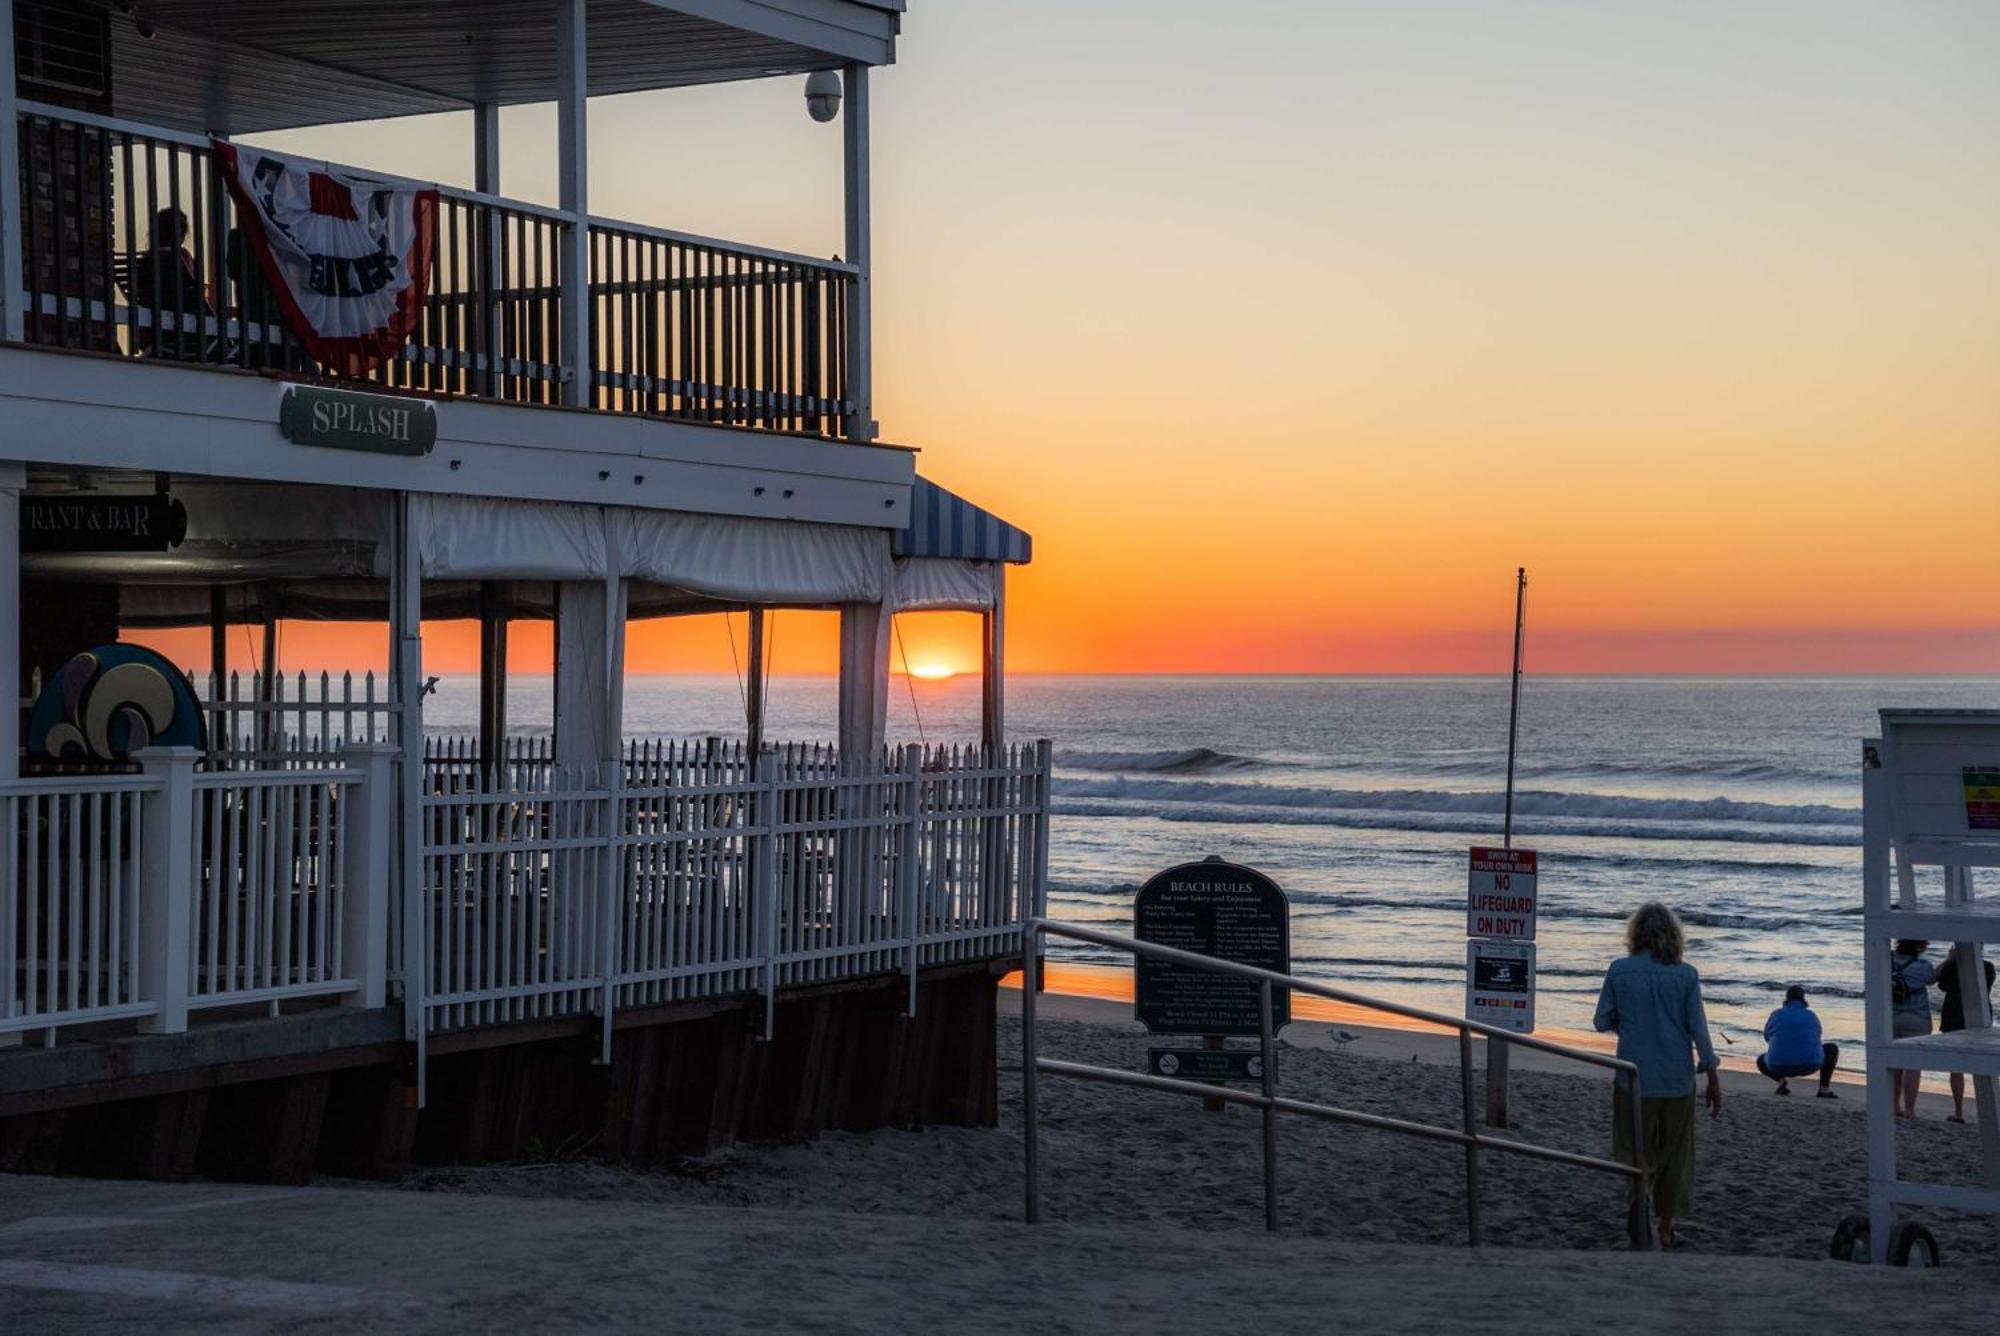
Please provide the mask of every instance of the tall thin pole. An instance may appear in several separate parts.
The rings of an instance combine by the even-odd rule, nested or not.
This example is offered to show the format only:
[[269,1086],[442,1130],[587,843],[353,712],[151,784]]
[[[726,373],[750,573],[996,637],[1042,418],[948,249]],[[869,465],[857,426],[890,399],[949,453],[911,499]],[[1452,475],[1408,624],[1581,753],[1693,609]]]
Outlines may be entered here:
[[[1523,658],[1523,638],[1526,579],[1523,566],[1517,569],[1517,593],[1511,687],[1510,718],[1503,823],[1503,847],[1511,848],[1520,694]],[[1511,1049],[1506,1040],[1491,1038],[1487,1043],[1486,1121],[1489,1127],[1504,1129],[1509,1126],[1508,1078]]]
[[1511,698],[1503,827],[1503,847],[1511,848],[1520,698],[1523,662],[1523,639],[1526,578],[1524,568],[1517,568],[1517,595],[1512,666]]

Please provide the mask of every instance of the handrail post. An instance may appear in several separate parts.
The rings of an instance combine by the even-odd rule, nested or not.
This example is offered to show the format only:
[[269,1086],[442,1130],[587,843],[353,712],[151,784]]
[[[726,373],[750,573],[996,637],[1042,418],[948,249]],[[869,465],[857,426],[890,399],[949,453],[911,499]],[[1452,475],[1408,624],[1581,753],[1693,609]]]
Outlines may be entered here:
[[[1632,1184],[1630,1215],[1628,1233],[1632,1249],[1638,1251],[1651,1251],[1658,1245],[1655,1234],[1650,1188],[1645,1166],[1643,1099],[1634,1073],[1628,1089],[1628,1110],[1630,1125],[1632,1166],[1637,1172]],[[1626,1074],[1620,1073],[1618,1079],[1623,1079]]]
[[1023,1130],[1026,1174],[1025,1195],[1025,1221],[1031,1225],[1039,1222],[1038,1137],[1038,1053],[1036,1037],[1036,968],[1041,927],[1040,919],[1028,919],[1022,927],[1022,962],[1023,970],[1021,1023]]
[[1275,1052],[1273,1025],[1273,988],[1269,979],[1259,981],[1261,1087],[1265,1102],[1262,1109],[1263,1163],[1266,1227],[1268,1232],[1278,1232],[1277,1167],[1278,1127],[1277,1122]]
[[139,1023],[143,1033],[174,1034],[187,1031],[193,920],[194,801],[192,780],[199,751],[184,747],[148,747],[134,754],[144,774],[161,782],[141,796],[141,861],[144,868],[137,963],[139,998],[157,1003],[157,1012]]
[[361,770],[361,781],[345,789],[340,802],[340,874],[343,884],[341,937],[343,964],[354,976],[356,990],[342,997],[342,1005],[376,1009],[386,1004],[387,942],[391,898],[390,849],[394,826],[395,796],[391,766],[396,749],[388,743],[363,743],[344,747],[342,763]]
[[1479,1142],[1474,1084],[1474,1062],[1471,1030],[1460,1026],[1459,1043],[1461,1070],[1463,1129],[1469,1139],[1466,1146],[1466,1189],[1468,1246],[1478,1247],[1481,1243]]

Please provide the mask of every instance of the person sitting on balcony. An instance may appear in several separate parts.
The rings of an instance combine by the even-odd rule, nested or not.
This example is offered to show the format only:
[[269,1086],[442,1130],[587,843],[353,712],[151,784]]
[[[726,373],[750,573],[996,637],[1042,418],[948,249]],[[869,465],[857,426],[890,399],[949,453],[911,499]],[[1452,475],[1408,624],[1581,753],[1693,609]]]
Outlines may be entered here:
[[244,344],[244,365],[252,368],[300,371],[312,369],[304,348],[290,330],[278,297],[240,227],[232,227],[228,232],[225,253],[225,270],[235,289],[236,309]]
[[212,325],[214,314],[211,297],[187,244],[191,228],[185,211],[172,206],[159,210],[152,223],[151,250],[135,258],[125,285],[132,305],[149,313],[152,320],[138,331],[139,350],[143,355],[180,360],[210,360],[206,350],[216,341]]
[[1767,1052],[1756,1059],[1757,1070],[1778,1083],[1773,1094],[1790,1095],[1788,1079],[1817,1073],[1819,1078],[1818,1098],[1839,1098],[1831,1088],[1831,1079],[1838,1062],[1838,1044],[1822,1041],[1821,1021],[1809,1006],[1803,986],[1794,984],[1787,989],[1782,1006],[1770,1013],[1762,1032],[1767,1042]]

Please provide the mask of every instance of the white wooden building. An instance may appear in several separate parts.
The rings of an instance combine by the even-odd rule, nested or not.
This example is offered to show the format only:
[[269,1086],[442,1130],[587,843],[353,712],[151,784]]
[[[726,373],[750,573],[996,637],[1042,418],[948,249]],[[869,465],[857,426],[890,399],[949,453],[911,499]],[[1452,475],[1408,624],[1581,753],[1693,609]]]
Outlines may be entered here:
[[[878,439],[872,391],[869,70],[894,60],[902,0],[301,0],[0,0],[0,217],[0,685],[24,710],[0,712],[0,1042],[0,1120],[33,1083],[32,1049],[187,1032],[212,1019],[300,1022],[335,1006],[392,1017],[419,1095],[438,1036],[534,1024],[583,1027],[604,1061],[627,1011],[734,1000],[774,1035],[785,991],[873,979],[916,1008],[925,971],[1001,959],[1044,896],[1049,751],[1004,732],[1004,574],[1029,555],[1026,535],[918,477],[914,449]],[[426,299],[391,357],[341,376],[302,348],[242,236],[252,228],[221,178],[216,143],[273,130],[451,110],[473,118],[475,190],[436,187]],[[589,96],[760,78],[792,100],[809,78],[844,168],[845,240],[837,256],[805,256],[596,215],[591,206]],[[38,752],[30,699],[79,654],[136,627],[207,627],[220,666],[233,628],[298,617],[383,626],[391,667],[380,684],[291,684],[271,673],[200,689],[204,743],[89,761]],[[752,627],[745,739],[697,745],[632,738],[622,720],[623,641],[631,619],[747,609]],[[983,736],[927,749],[885,747],[893,617],[919,607],[982,617],[986,680]],[[778,607],[839,612],[839,710],[820,738],[766,738],[761,720],[761,618]],[[483,629],[480,737],[424,744],[423,623],[472,616]],[[509,622],[555,621],[555,735],[546,750],[508,744],[504,662]],[[557,207],[509,199],[500,176],[500,108],[537,101],[557,105]],[[51,697],[79,737],[125,710],[104,672]],[[309,165],[346,179],[408,187],[361,164]],[[730,165],[686,179],[726,190]]]

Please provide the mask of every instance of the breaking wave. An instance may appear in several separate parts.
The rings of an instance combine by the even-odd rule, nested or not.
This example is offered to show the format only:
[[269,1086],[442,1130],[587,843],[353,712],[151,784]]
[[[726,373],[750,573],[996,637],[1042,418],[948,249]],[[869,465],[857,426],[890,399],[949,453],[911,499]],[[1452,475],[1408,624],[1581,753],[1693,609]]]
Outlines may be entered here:
[[[1499,791],[1450,791],[1411,789],[1329,789],[1255,782],[1058,778],[1053,785],[1061,813],[1078,816],[1142,816],[1166,820],[1242,824],[1314,825],[1449,832],[1484,827],[1504,809]],[[1854,809],[1822,804],[1780,804],[1719,797],[1703,799],[1625,796],[1528,789],[1516,794],[1514,813],[1538,833],[1811,845],[1850,845],[1859,843],[1859,812]]]
[[1257,769],[1274,764],[1263,759],[1220,751],[1204,747],[1143,752],[1063,752],[1058,755],[1058,765],[1063,768],[1115,773],[1202,774]]

